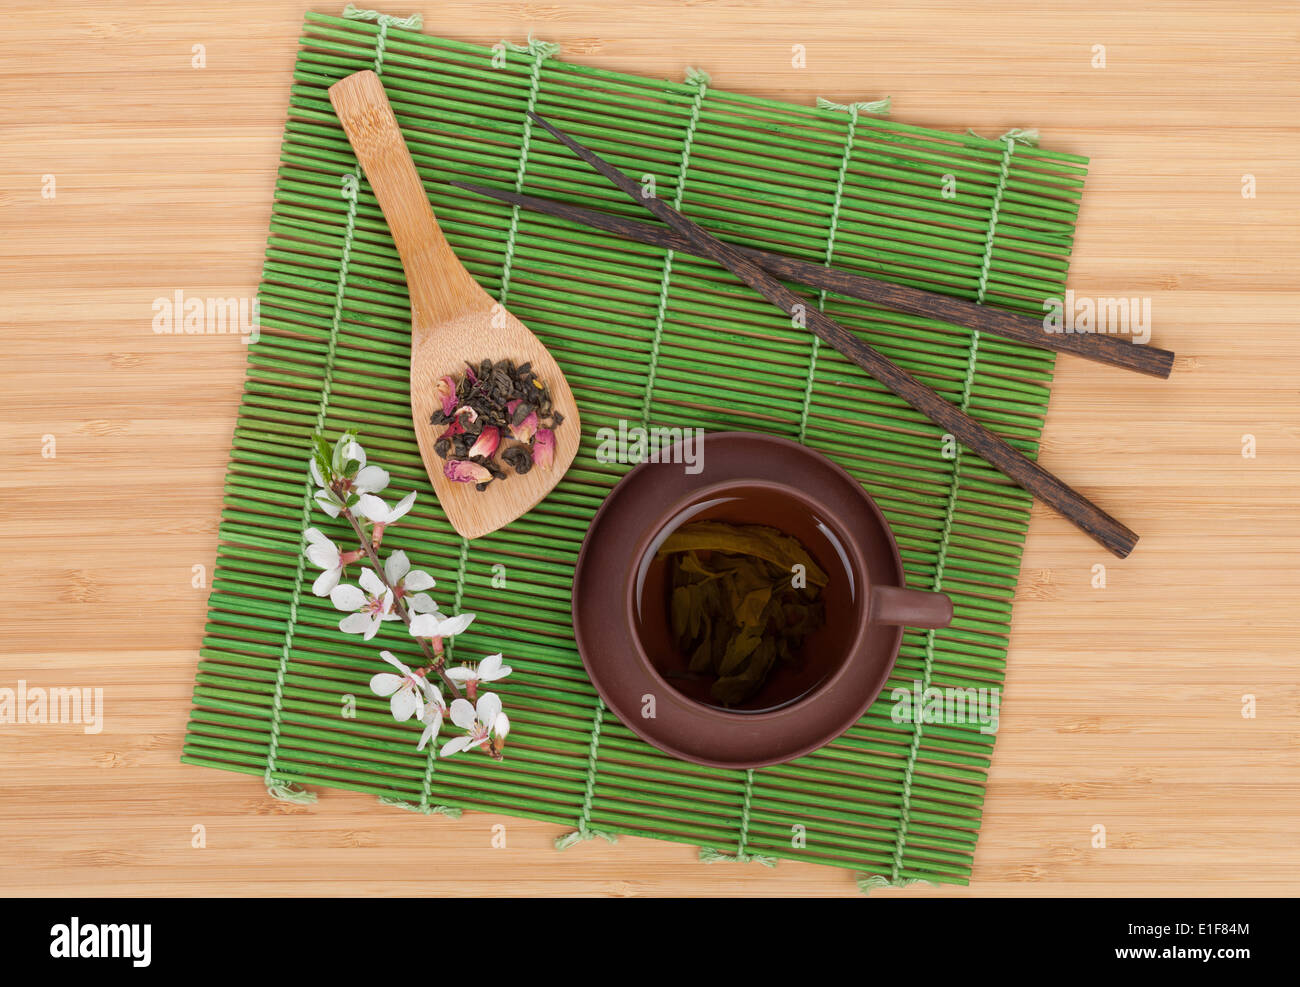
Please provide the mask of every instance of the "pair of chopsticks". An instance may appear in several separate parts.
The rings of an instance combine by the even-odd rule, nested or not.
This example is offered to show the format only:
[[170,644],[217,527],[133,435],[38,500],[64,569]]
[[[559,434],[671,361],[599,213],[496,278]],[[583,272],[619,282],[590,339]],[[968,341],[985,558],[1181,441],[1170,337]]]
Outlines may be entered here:
[[634,239],[706,257],[722,265],[792,318],[798,313],[810,330],[1029,492],[1045,501],[1117,556],[1126,557],[1137,543],[1137,534],[922,383],[780,282],[780,277],[875,302],[900,311],[932,317],[1160,377],[1168,377],[1174,354],[1099,334],[1048,333],[1038,320],[765,252],[733,246],[720,241],[658,197],[644,195],[642,186],[531,110],[528,116],[667,226],[665,230],[591,210],[457,182],[450,184],[496,199],[601,228]]

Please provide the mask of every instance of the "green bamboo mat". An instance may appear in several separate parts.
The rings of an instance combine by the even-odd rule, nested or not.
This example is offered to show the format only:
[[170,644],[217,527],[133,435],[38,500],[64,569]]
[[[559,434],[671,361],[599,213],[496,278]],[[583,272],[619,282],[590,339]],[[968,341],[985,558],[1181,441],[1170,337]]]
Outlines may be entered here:
[[[421,812],[481,809],[564,824],[574,832],[558,844],[624,833],[698,845],[704,859],[807,860],[860,871],[862,885],[968,881],[994,740],[975,725],[894,724],[889,689],[999,687],[1030,498],[971,453],[953,455],[937,428],[716,266],[484,200],[448,187],[451,178],[527,191],[643,218],[639,209],[525,118],[533,107],[633,176],[653,176],[659,193],[723,238],[1033,314],[1063,289],[1086,160],[1004,140],[938,132],[873,118],[861,107],[805,107],[713,89],[701,72],[675,83],[566,64],[549,45],[479,47],[381,23],[308,14],[295,69],[260,295],[263,336],[252,348],[226,483],[218,558],[183,761],[262,777],[283,798],[308,785],[357,790]],[[914,588],[942,587],[957,604],[950,629],[906,632],[896,670],[882,698],[843,738],[795,763],[744,773],[682,763],[644,744],[601,705],[576,653],[569,616],[572,567],[592,514],[628,467],[597,462],[596,430],[620,422],[758,430],[790,436],[826,453],[861,481],[890,517]],[[583,447],[565,479],[546,501],[505,530],[466,544],[447,525],[424,474],[409,419],[407,294],[386,225],[328,102],[326,87],[348,73],[377,66],[446,233],[473,276],[533,329],[559,360],[583,410]],[[306,522],[343,541],[344,529],[304,510],[309,437],[319,424],[328,437],[356,426],[372,460],[391,470],[394,490],[419,490],[415,511],[385,539],[435,575],[443,608],[475,610],[479,620],[454,645],[465,659],[503,650],[516,671],[500,688],[513,724],[505,762],[470,755],[441,760],[416,750],[419,726],[396,723],[367,686],[381,648],[411,652],[402,624],[389,624],[369,646],[339,632],[331,602],[313,596],[297,560]],[[1049,397],[1053,354],[838,296],[809,299],[1032,457]],[[356,696],[355,718],[343,714],[345,696]]]

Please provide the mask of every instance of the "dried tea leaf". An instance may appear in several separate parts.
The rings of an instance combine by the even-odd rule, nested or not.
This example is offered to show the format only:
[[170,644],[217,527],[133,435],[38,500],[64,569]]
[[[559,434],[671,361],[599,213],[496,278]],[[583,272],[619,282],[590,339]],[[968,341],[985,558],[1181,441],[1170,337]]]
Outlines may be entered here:
[[[486,359],[476,363],[466,361],[464,372],[458,379],[448,374],[439,380],[437,391],[438,407],[431,416],[431,424],[447,427],[440,433],[434,450],[444,460],[472,460],[489,471],[490,479],[506,480],[510,470],[523,476],[536,465],[549,469],[556,445],[554,431],[562,422],[562,416],[552,414],[549,389],[534,374],[529,363],[517,367],[510,358],[497,361]],[[483,490],[488,482],[477,482],[477,489]],[[529,428],[518,431],[526,423]]]

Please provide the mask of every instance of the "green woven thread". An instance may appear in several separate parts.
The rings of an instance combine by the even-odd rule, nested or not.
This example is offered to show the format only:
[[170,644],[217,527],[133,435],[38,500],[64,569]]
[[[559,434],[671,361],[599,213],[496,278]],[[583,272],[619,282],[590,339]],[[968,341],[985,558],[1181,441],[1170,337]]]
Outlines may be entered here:
[[776,867],[777,859],[772,856],[747,852],[747,848],[751,817],[752,793],[755,774],[755,769],[745,769],[744,777],[742,809],[737,846],[735,854],[726,854],[712,847],[702,846],[699,851],[699,858],[706,863],[735,862],[756,862],[768,867]]
[[[452,815],[447,806],[430,806],[431,788],[438,757],[438,736],[430,738],[421,788],[421,796],[418,810],[424,812],[443,812],[443,814]],[[469,551],[469,540],[461,535],[455,580],[455,590],[452,607],[452,615],[458,615],[462,609]],[[454,639],[447,639],[444,643],[447,660],[454,658]],[[459,815],[460,810],[456,809],[454,814]]]
[[594,798],[594,793],[601,728],[605,708],[602,700],[597,699],[588,745],[587,766],[581,810],[576,830],[556,839],[555,844],[557,850],[564,850],[581,841],[589,840],[598,836],[612,843],[616,841],[617,835],[590,827],[590,822]]
[[[270,737],[264,780],[268,793],[273,797],[282,801],[306,804],[316,801],[316,795],[290,783],[279,783],[274,780],[275,761],[278,751],[284,684],[294,628],[296,623],[305,558],[300,557],[297,563],[293,589],[281,655],[276,674],[275,687],[271,708]],[[305,503],[302,514],[302,525],[305,530],[309,523],[312,494],[312,482],[309,474],[306,485]]]
[[[578,839],[590,838],[588,830],[593,793],[599,729],[603,706],[599,698],[589,746],[586,787],[582,809],[575,840],[563,836],[556,841],[557,849],[565,849]],[[534,112],[540,90],[542,66],[545,60],[558,54],[561,47],[557,44],[539,41],[530,36],[526,47],[505,42],[513,51],[529,53],[533,57],[528,100],[528,112]],[[504,306],[507,300],[521,208],[515,204],[512,208],[506,244],[504,267],[501,280],[500,302]],[[532,118],[525,113],[520,155],[515,180],[515,191],[522,191],[525,178],[532,131]]]
[[[278,799],[302,804],[316,801],[316,795],[291,784],[279,784],[274,781],[275,763],[278,752],[284,685],[300,599],[306,558],[301,549],[298,554],[286,628],[276,675],[271,711],[270,736],[264,780],[269,794]],[[341,195],[348,203],[333,313],[314,431],[316,435],[321,434],[327,415],[341,314],[343,308],[357,209],[358,177],[354,172],[341,176]],[[313,502],[313,480],[309,464],[304,469],[304,477],[300,530],[308,528]]]
[[[540,87],[542,66],[545,60],[557,54],[560,48],[558,44],[538,41],[530,37],[527,45],[521,46],[508,42],[501,42],[513,51],[531,54],[533,59],[527,108],[528,113],[524,114],[521,147],[515,179],[515,192],[522,192],[525,180],[532,132],[532,119],[530,115],[535,109]],[[514,205],[511,210],[511,216],[507,236],[499,297],[500,304],[505,307],[507,303],[520,215],[520,206]]]
[[[641,413],[641,424],[648,428],[652,401],[670,289],[674,251],[668,248],[665,252],[654,325]],[[685,136],[683,140],[677,177],[677,188],[673,203],[674,208],[680,209],[684,195],[691,149],[709,82],[709,76],[702,69],[688,68],[686,75],[687,81],[696,87]]]
[[[557,849],[564,849],[581,839],[587,839],[597,770],[599,732],[605,708],[602,698],[597,697],[589,748],[587,770],[582,808],[577,830],[557,840]],[[642,424],[648,426],[653,387],[671,280],[673,250],[666,250],[664,258],[652,342],[641,412]],[[691,146],[698,123],[702,104],[707,92],[709,77],[703,71],[692,68],[687,71],[687,80],[696,88],[680,156],[674,207],[680,209],[685,189]]]
[[[458,615],[461,611],[463,604],[470,546],[468,538],[460,537],[459,551],[455,581],[455,591],[452,608],[452,615]],[[454,654],[455,642],[453,638],[445,643],[449,659]]]
[[379,27],[375,46],[374,71],[382,75],[384,55],[387,41],[387,34],[390,26],[417,31],[422,28],[422,16],[418,13],[405,18],[400,18],[384,14],[374,10],[357,8],[354,4],[348,4],[343,13],[344,18],[354,20],[376,21]]
[[[913,736],[905,768],[900,821],[889,882],[897,886],[910,822],[910,809],[913,775],[923,733],[923,718],[914,710]],[[976,301],[982,304],[985,299],[1000,207],[1009,177],[1010,162],[1016,142],[1012,136],[1003,137],[1005,146],[992,201]],[[941,535],[933,585],[935,591],[941,591],[946,568],[953,523],[961,481],[962,452],[959,444],[955,451],[952,474],[947,497],[947,510]],[[968,411],[972,392],[981,336],[980,330],[972,330],[960,404],[962,412]],[[926,631],[921,694],[930,686],[933,670],[936,629]]]
[[[867,112],[887,112],[889,103],[887,98],[879,103],[854,103],[843,106],[819,97],[818,104],[821,108],[847,111],[848,119],[844,148],[837,174],[823,264],[830,266],[833,260],[835,238],[838,226],[846,179],[853,149],[859,112],[868,107],[880,107],[880,109],[868,109]],[[816,375],[817,360],[820,349],[820,338],[813,334],[811,342],[808,369],[799,423],[798,442],[805,443]],[[824,312],[828,292],[823,288],[818,295],[818,310]]]
[[[539,86],[541,61],[558,51],[558,46],[537,42],[530,38],[527,47],[509,45],[516,51],[523,50],[534,54],[535,60],[533,69],[528,108],[534,109]],[[509,233],[505,250],[499,300],[503,308],[506,303],[520,209],[516,206],[512,209]],[[461,536],[452,613],[458,614],[462,611],[469,552],[469,539]],[[430,742],[420,804],[422,812],[429,802],[431,785],[437,758],[437,737]],[[525,116],[523,143],[516,176],[516,190],[522,190],[525,174],[531,130],[531,117]],[[446,645],[449,658],[454,652],[454,641],[448,641]]]
[[461,810],[444,805],[430,805],[430,789],[437,761],[438,738],[435,736],[430,739],[426,764],[426,768],[423,779],[420,803],[415,808],[419,811],[426,813],[440,813],[452,816],[459,816]]
[[736,855],[738,860],[745,860],[749,830],[754,778],[755,774],[754,769],[745,769],[742,809]]
[[[994,242],[999,212],[1009,173],[1011,158],[1017,142],[1009,137],[1004,137],[1005,149],[1001,161],[999,178],[991,208],[991,214],[980,273],[976,300],[982,304],[985,298],[994,248]],[[979,330],[973,330],[975,341],[979,339]]]
[[[284,683],[301,594],[305,555],[300,551],[297,561],[288,621],[272,706],[271,732],[265,777],[268,792],[277,799],[301,804],[314,802],[317,796],[292,784],[278,785],[273,779],[275,761],[278,752]],[[359,173],[349,173],[341,176],[342,196],[348,201],[348,207],[326,363],[314,433],[319,435],[324,425],[328,406],[340,319],[342,311],[355,227]],[[378,75],[382,70],[383,53],[389,25],[419,29],[423,21],[419,13],[403,20],[371,10],[363,10],[350,3],[343,13],[345,18],[379,21],[379,29],[376,42],[374,69]],[[306,472],[302,517],[302,529],[309,525],[313,496],[313,482],[309,466]]]

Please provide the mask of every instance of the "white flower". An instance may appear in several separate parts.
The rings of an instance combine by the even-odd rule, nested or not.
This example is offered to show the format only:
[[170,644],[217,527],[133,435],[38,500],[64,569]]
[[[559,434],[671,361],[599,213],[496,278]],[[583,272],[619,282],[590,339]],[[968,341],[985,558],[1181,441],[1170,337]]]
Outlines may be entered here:
[[454,700],[450,708],[450,717],[453,723],[467,731],[466,735],[454,738],[441,748],[440,757],[447,757],[455,753],[489,744],[492,737],[504,739],[509,729],[508,719],[503,712],[500,698],[494,693],[486,693],[473,705],[461,698]]
[[364,569],[360,576],[360,581],[365,591],[349,584],[338,585],[331,592],[329,597],[338,610],[352,612],[340,622],[339,629],[345,633],[362,634],[365,640],[371,639],[377,632],[382,621],[401,619],[393,610],[393,594],[372,570]]
[[[314,495],[315,502],[322,511],[332,518],[337,518],[344,504],[342,499],[331,489],[322,484],[322,489],[318,489]],[[312,466],[313,477],[319,485],[319,472],[313,459]]]
[[416,498],[416,492],[413,491],[391,508],[380,498],[366,492],[360,496],[358,506],[359,512],[373,522],[385,525],[393,524],[408,513]]
[[[341,437],[334,450],[330,476],[327,482],[314,455],[309,460],[311,478],[319,488],[313,496],[317,504],[329,517],[338,517],[342,508],[348,505],[349,495],[372,495],[386,488],[389,482],[389,474],[380,467],[366,466],[366,455],[364,449],[354,439],[344,445]],[[357,463],[357,472],[350,477],[344,470],[351,461]]]
[[344,571],[345,563],[342,553],[330,539],[313,526],[303,533],[308,543],[304,551],[308,560],[323,570],[314,583],[312,588],[315,595],[325,597],[337,586]]
[[502,664],[503,657],[501,653],[485,657],[477,666],[466,664],[448,669],[445,674],[452,680],[466,687],[476,689],[479,683],[497,681],[509,675],[513,671],[510,666]]
[[385,575],[390,585],[412,593],[434,588],[436,583],[432,576],[421,570],[411,570],[409,559],[404,551],[398,550],[392,553],[384,564]]
[[427,593],[414,593],[406,599],[406,605],[409,613],[415,615],[438,613],[436,601]]
[[437,612],[436,602],[425,590],[431,589],[437,584],[432,576],[423,570],[411,570],[409,560],[405,552],[399,550],[392,553],[384,564],[385,575],[389,584],[395,588],[398,598],[404,599],[409,612],[416,614]]
[[373,494],[383,490],[387,487],[390,478],[388,472],[379,467],[366,465],[367,461],[366,453],[359,443],[354,440],[348,444],[342,455],[342,462],[336,465],[336,471],[341,469],[350,461],[357,462],[357,472],[351,479],[351,490],[358,494]]
[[352,480],[352,491],[361,495],[371,495],[383,490],[387,487],[390,478],[388,472],[379,467],[373,466],[366,466],[359,470],[356,476]]
[[411,636],[446,638],[462,633],[476,617],[474,613],[464,613],[450,617],[436,610],[430,612],[418,613],[412,619],[410,625]]
[[425,699],[436,705],[442,703],[442,698],[424,676],[415,673],[396,658],[390,651],[380,651],[381,657],[400,671],[401,675],[385,672],[378,673],[371,678],[370,687],[377,696],[390,698],[390,708],[395,720],[404,721],[415,715],[423,721],[426,715]]
[[417,746],[417,750],[424,750],[430,741],[436,737],[442,727],[444,714],[446,710],[445,700],[439,691],[431,686],[430,691],[425,695],[429,702],[421,719],[425,725],[425,729]]

